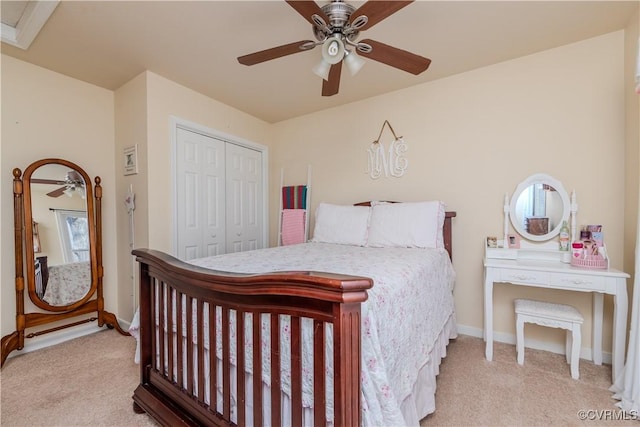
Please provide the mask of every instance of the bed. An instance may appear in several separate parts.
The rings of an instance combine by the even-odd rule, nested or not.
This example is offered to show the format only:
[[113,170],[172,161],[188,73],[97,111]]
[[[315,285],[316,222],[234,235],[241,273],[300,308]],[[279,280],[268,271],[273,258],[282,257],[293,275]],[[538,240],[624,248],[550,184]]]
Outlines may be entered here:
[[139,337],[141,380],[133,395],[135,411],[147,413],[162,425],[330,425],[341,426],[380,425],[418,425],[420,419],[435,410],[435,378],[449,339],[456,336],[455,313],[452,293],[455,276],[452,266],[451,220],[456,212],[445,212],[441,202],[335,206],[321,203],[317,210],[314,238],[309,243],[231,254],[183,262],[161,252],[142,248],[133,252],[140,265]]
[[44,285],[44,293],[42,299],[52,306],[63,306],[72,304],[80,300],[86,296],[90,289],[91,285],[91,268],[89,260],[79,262],[48,266],[47,280],[43,281]]

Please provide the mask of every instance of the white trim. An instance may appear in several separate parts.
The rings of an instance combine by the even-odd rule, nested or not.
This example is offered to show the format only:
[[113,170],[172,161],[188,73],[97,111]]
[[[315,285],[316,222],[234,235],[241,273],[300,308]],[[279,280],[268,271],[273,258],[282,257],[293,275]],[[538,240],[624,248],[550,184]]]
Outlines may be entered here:
[[59,0],[49,0],[45,1],[30,1],[15,28],[5,24],[1,24],[1,29],[0,33],[2,41],[6,43],[22,49],[27,50],[31,44],[59,4]]
[[177,243],[177,235],[178,231],[175,219],[177,216],[177,190],[176,186],[177,132],[178,128],[199,133],[204,135],[240,146],[261,152],[262,162],[263,200],[263,243],[265,248],[269,246],[269,194],[268,147],[221,131],[217,130],[174,116],[170,116],[171,154],[171,174],[172,178],[171,189],[172,217],[172,239],[171,246],[173,255],[177,256],[178,252]]
[[[552,352],[558,354],[565,354],[565,343],[559,344],[536,340],[527,339],[525,334],[525,347],[528,348]],[[482,329],[458,324],[457,327],[459,334],[482,338],[484,337],[484,330]],[[506,333],[494,331],[494,342],[499,342],[514,345],[516,344],[516,338],[515,334]],[[593,352],[591,348],[582,347],[580,353],[580,358],[593,361]],[[603,352],[603,363],[608,364],[612,364],[612,354],[609,352]],[[514,348],[514,362],[516,362],[516,358],[515,347]]]
[[[95,321],[60,331],[50,333],[40,338],[29,339],[25,340],[25,345],[23,349],[19,351],[12,352],[7,356],[9,358],[42,349],[74,339],[89,335],[98,332],[106,330],[106,326],[100,327],[97,326],[97,320]],[[132,322],[121,319],[117,319],[120,326],[123,330],[128,331]]]
[[19,351],[12,352],[7,356],[10,358],[62,343],[70,340],[95,333],[105,329],[97,326],[97,320],[86,324],[76,326],[60,331],[50,333],[43,336],[30,339],[25,339],[25,345],[23,349]]

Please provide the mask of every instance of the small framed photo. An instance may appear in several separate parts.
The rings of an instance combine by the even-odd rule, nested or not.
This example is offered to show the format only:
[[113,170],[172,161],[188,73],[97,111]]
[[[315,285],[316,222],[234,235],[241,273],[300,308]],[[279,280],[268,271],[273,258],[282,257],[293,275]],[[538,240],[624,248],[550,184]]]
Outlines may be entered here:
[[489,248],[497,248],[497,237],[493,236],[490,236],[486,238],[487,246]]
[[132,146],[125,148],[123,152],[124,156],[124,175],[132,175],[138,173],[137,158],[137,144]]
[[508,242],[507,243],[508,248],[513,248],[515,249],[520,248],[520,236],[516,234],[508,234],[507,237]]

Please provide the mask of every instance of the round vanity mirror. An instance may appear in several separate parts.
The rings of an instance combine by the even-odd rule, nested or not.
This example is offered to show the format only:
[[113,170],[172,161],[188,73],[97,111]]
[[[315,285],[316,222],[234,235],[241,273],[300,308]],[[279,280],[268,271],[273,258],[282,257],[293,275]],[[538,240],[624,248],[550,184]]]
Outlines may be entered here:
[[39,307],[54,311],[66,310],[81,304],[91,297],[95,289],[92,264],[95,260],[95,248],[92,248],[94,222],[92,216],[92,194],[91,183],[84,170],[69,162],[58,159],[49,159],[39,164],[35,164],[25,170],[25,241],[34,244],[26,246],[27,280],[30,299]]
[[543,174],[537,174],[529,177],[518,185],[511,199],[509,215],[514,228],[523,238],[538,242],[550,240],[559,234],[563,221],[568,221],[570,210],[570,203],[569,196],[560,182],[549,175]]

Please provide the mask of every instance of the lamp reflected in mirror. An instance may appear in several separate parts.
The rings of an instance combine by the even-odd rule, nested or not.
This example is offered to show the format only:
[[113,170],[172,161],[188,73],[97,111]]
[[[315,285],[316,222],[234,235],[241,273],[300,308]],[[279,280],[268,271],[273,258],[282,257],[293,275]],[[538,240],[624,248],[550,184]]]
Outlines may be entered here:
[[33,239],[34,253],[40,253],[41,251],[40,234],[39,236],[38,224],[37,222],[33,221]]

